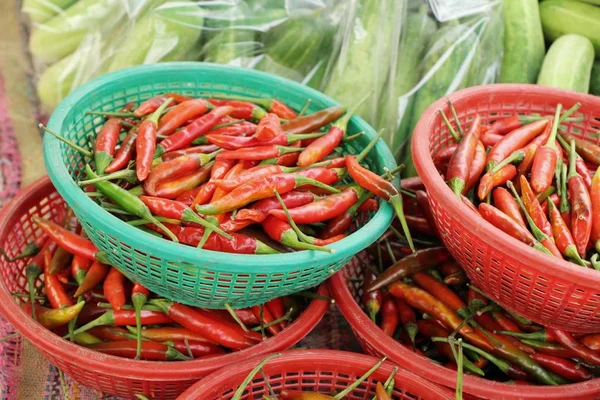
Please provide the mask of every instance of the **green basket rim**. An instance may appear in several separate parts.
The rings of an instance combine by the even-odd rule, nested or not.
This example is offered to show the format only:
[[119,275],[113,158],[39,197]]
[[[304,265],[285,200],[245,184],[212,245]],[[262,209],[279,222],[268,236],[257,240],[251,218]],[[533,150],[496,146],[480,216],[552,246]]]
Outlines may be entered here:
[[[335,251],[331,254],[318,251],[306,251],[269,255],[254,255],[227,253],[201,249],[172,242],[146,233],[124,222],[103,209],[86,195],[72,178],[60,156],[60,141],[49,134],[45,134],[43,149],[44,158],[47,171],[54,185],[59,193],[77,214],[85,214],[95,229],[115,238],[127,237],[126,243],[135,249],[150,254],[168,254],[172,262],[190,263],[190,267],[199,267],[195,264],[200,260],[204,263],[214,263],[214,270],[229,273],[251,272],[256,273],[283,273],[295,271],[310,263],[332,264],[339,260],[353,255],[372,243],[385,232],[391,222],[393,215],[392,207],[386,202],[382,202],[377,212],[363,227],[337,242],[328,246]],[[189,62],[170,62],[132,67],[109,73],[94,79],[83,85],[67,96],[55,109],[48,123],[48,128],[60,132],[68,112],[83,98],[93,94],[96,89],[111,81],[125,79],[131,75],[166,69],[174,72],[186,70],[203,70],[218,73],[241,73],[271,81],[283,86],[290,86],[310,98],[317,98],[328,106],[339,105],[340,103],[313,89],[296,82],[259,71],[211,63]],[[379,140],[372,151],[376,151],[390,169],[396,167],[396,162],[390,150],[383,140]],[[351,117],[364,131],[368,139],[372,139],[376,134],[373,128],[360,116]]]

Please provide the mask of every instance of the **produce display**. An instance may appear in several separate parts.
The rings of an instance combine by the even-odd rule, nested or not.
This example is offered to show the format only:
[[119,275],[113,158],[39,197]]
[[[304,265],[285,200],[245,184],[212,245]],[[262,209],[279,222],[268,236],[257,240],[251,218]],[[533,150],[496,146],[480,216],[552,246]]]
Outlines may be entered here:
[[[30,258],[25,269],[29,293],[13,293],[18,302],[22,302],[22,308],[44,327],[73,342],[99,352],[125,358],[160,361],[180,361],[209,356],[214,356],[245,349],[281,332],[300,315],[308,298],[321,298],[318,294],[309,292],[295,296],[279,297],[265,304],[243,309],[211,310],[192,307],[158,297],[138,283],[132,282],[115,268],[102,262],[102,257],[87,239],[73,212],[67,212],[62,226],[37,216],[32,219],[44,233],[26,246],[22,254],[7,259],[12,262],[24,258]],[[36,289],[43,273],[43,290]]]
[[596,354],[598,334],[581,335],[538,325],[494,303],[478,288],[472,284],[465,273],[444,247],[440,245],[427,200],[427,194],[419,180],[415,178],[404,185],[407,217],[411,221],[418,250],[413,252],[393,227],[362,255],[357,256],[363,273],[354,277],[362,288],[360,302],[364,310],[386,335],[393,337],[406,347],[424,357],[459,372],[492,380],[519,385],[556,385],[585,381],[599,376],[600,357]]
[[[579,108],[579,104],[564,112],[559,104],[553,117],[529,117],[538,120],[524,125],[518,115],[500,119],[487,126],[483,126],[478,115],[461,136],[446,118],[449,128],[458,143],[437,154],[435,162],[454,193],[467,204],[485,220],[512,237],[547,254],[584,266],[600,270],[598,259],[600,232],[600,147],[560,131],[559,125]],[[470,200],[464,197],[472,188],[473,194]],[[486,155],[485,147],[491,147]]]

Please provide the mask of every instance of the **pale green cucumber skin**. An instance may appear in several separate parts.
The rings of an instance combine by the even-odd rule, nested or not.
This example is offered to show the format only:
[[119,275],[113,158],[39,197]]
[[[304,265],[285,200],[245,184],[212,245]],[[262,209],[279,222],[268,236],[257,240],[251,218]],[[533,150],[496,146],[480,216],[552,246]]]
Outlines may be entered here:
[[589,93],[598,96],[600,96],[600,60],[596,60],[592,68]]
[[596,56],[600,56],[600,8],[589,4],[566,0],[548,0],[540,3],[540,13],[545,37],[549,41],[553,41],[566,34],[572,33],[587,37],[592,43],[595,50]]
[[499,80],[503,83],[535,83],[545,55],[545,46],[540,15],[539,4],[537,0],[504,0],[504,55]]
[[537,83],[539,85],[575,91],[584,93],[588,93],[590,85],[591,72],[594,61],[594,49],[590,40],[585,37],[573,34],[560,36],[550,47],[544,61]]

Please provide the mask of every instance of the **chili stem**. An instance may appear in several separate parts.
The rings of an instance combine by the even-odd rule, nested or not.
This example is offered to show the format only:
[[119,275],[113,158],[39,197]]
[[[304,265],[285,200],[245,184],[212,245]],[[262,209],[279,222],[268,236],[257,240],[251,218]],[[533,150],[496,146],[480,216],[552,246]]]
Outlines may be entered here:
[[453,116],[455,122],[457,126],[458,132],[460,135],[462,137],[464,133],[462,128],[455,108],[452,102],[448,99],[448,101],[447,102]]
[[356,157],[357,162],[362,162],[362,161],[372,149],[375,145],[377,142],[382,136],[385,131],[385,129],[381,129],[373,139],[369,143]]
[[41,123],[37,126],[42,129],[46,132],[57,138],[59,140],[70,146],[72,148],[78,151],[88,158],[92,158],[93,154],[88,150],[87,150],[73,142],[65,138],[59,134],[51,130],[42,124]]
[[299,111],[298,117],[302,116],[308,109],[309,108],[312,101],[311,99],[307,99],[307,100],[300,112]]
[[454,139],[456,143],[460,143],[461,138],[451,124],[444,112],[440,109],[438,111],[447,127],[450,133]]
[[276,353],[269,356],[262,360],[259,364],[255,366],[241,384],[237,389],[233,396],[231,400],[240,400],[246,388],[249,384],[254,378],[255,376],[270,360],[280,356],[280,353]]
[[334,399],[342,399],[351,392],[355,389],[363,382],[374,372],[380,367],[387,358],[387,356],[378,361],[371,369],[369,369],[366,373],[356,380],[353,384],[349,386],[341,392],[334,396]]
[[248,332],[248,329],[232,307],[227,303],[225,303],[224,306],[234,320],[244,331],[244,332]]
[[[268,328],[275,325],[279,324],[282,322],[290,320],[291,317],[288,312],[287,314],[268,323],[263,325],[263,328]],[[250,329],[250,331],[252,331],[257,332],[261,330],[261,326],[257,326]]]

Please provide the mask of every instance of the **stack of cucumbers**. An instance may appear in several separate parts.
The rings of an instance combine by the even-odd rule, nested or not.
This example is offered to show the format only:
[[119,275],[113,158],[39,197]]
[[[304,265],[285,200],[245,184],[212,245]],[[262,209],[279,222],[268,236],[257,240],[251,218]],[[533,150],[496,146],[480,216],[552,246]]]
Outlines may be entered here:
[[504,0],[505,10],[505,34],[504,57],[500,79],[502,83],[535,83],[546,86],[600,95],[600,0],[521,0]]

